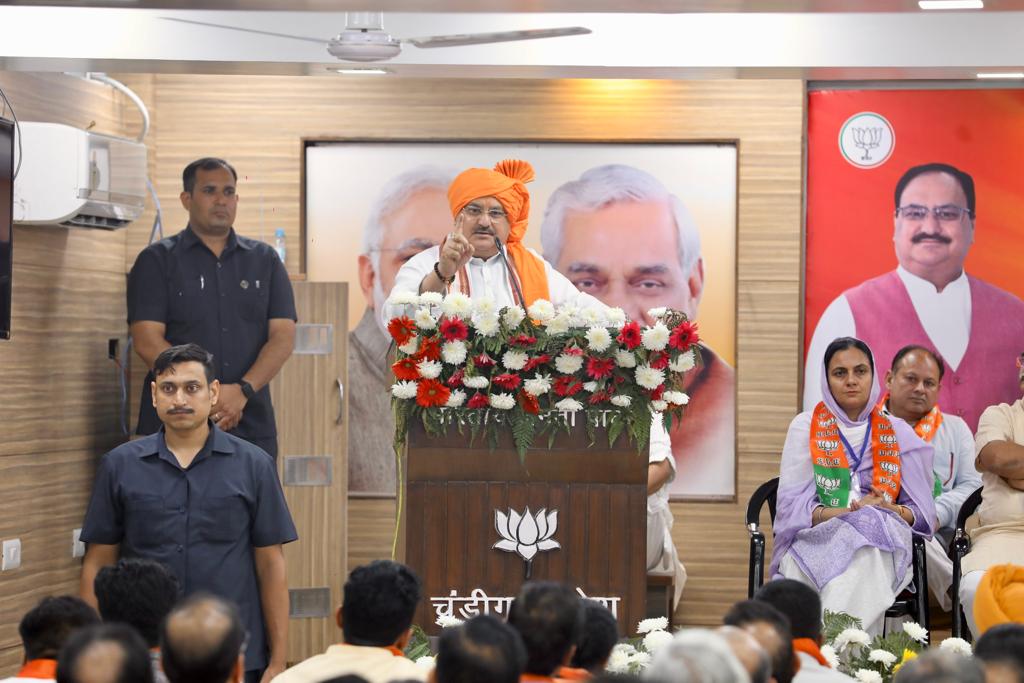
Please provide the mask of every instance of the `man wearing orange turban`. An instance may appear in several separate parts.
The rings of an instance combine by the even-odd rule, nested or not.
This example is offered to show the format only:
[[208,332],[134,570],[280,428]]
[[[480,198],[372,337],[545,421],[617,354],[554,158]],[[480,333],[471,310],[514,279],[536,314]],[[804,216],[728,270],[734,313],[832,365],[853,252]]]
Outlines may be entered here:
[[[526,161],[509,159],[499,162],[493,169],[471,168],[458,175],[448,188],[448,199],[454,221],[454,229],[445,239],[440,247],[429,248],[406,262],[397,275],[392,294],[459,291],[474,297],[490,296],[499,307],[515,303],[525,308],[538,299],[545,299],[557,305],[570,303],[583,307],[593,307],[604,310],[605,306],[592,296],[580,292],[537,253],[521,243],[528,227],[530,196],[525,184],[535,179],[532,166]],[[385,323],[392,312],[386,311]]]
[[1024,623],[1024,566],[1009,564],[993,566],[985,572],[976,592],[973,612],[979,635],[994,626],[1004,623]]

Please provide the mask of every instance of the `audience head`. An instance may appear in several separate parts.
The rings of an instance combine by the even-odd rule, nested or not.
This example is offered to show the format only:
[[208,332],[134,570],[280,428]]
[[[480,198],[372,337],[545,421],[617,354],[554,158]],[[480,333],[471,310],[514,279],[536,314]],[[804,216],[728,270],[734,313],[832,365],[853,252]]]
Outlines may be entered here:
[[583,631],[584,612],[581,600],[575,591],[563,584],[553,582],[540,581],[525,583],[509,609],[508,623],[518,631],[523,640],[527,654],[526,673],[548,677],[559,667],[569,663],[576,645]]
[[875,389],[873,356],[868,346],[861,340],[851,337],[843,337],[833,340],[827,347],[824,356],[825,375],[822,382],[823,399],[829,406],[833,401],[852,421],[857,421],[862,412],[871,407],[872,394]]
[[736,657],[726,640],[721,635],[706,629],[685,629],[677,633],[671,642],[658,650],[649,666],[644,673],[643,678],[658,683],[749,683],[750,678],[743,666]]
[[821,645],[822,641],[822,604],[818,592],[808,585],[792,579],[777,579],[764,584],[755,594],[755,599],[766,602],[788,618],[793,639],[808,638]]
[[421,586],[419,578],[407,566],[388,560],[377,560],[353,569],[344,587],[343,602],[337,613],[338,626],[342,629],[345,643],[352,645],[385,647],[395,645],[401,648],[407,642],[414,614],[421,596]]
[[159,645],[159,626],[178,600],[179,584],[175,575],[163,565],[155,561],[138,558],[120,559],[118,564],[101,568],[95,577],[94,588],[101,617],[106,622],[119,622],[128,624],[140,634],[151,649]]
[[153,680],[151,660],[145,641],[127,624],[114,623],[110,624],[98,624],[81,629],[73,634],[62,649],[58,661],[56,679],[58,683],[141,683]]
[[584,620],[583,633],[570,664],[574,667],[597,673],[603,670],[614,647],[619,640],[618,623],[616,618],[607,607],[600,603],[592,600],[584,600]]
[[717,629],[717,633],[723,637],[748,674],[752,683],[768,683],[771,673],[771,661],[767,652],[749,632],[734,626],[724,626]]
[[992,627],[983,633],[974,645],[974,655],[984,666],[989,683],[1024,683],[1024,624],[1006,623]]
[[491,683],[518,683],[526,662],[526,652],[519,634],[508,625],[490,615],[480,615],[457,627],[444,629],[441,634],[435,665],[434,677],[435,683],[473,683],[477,681],[487,681]]
[[71,596],[45,597],[24,615],[19,625],[19,631],[25,654],[25,660],[44,659],[55,659],[72,632],[83,627],[99,624],[100,619],[95,610],[79,598]]
[[159,418],[168,429],[186,432],[199,428],[207,421],[219,396],[219,383],[214,377],[212,355],[200,346],[190,343],[170,347],[161,352],[154,361],[153,372],[154,379],[151,384],[152,401]]
[[746,600],[735,604],[727,613],[723,620],[724,624],[744,629],[755,638],[771,659],[771,676],[778,683],[790,683],[794,675],[794,654],[789,619],[769,603],[761,600]]
[[980,664],[972,658],[951,652],[931,649],[902,665],[894,678],[894,683],[985,683],[985,674]]
[[922,418],[930,412],[936,403],[944,370],[944,365],[940,357],[932,350],[920,345],[909,345],[900,349],[894,357],[891,368],[885,375],[885,386],[889,394],[888,407],[893,414],[912,423]]
[[234,605],[220,598],[205,593],[194,593],[173,609],[163,623],[160,634],[160,643],[162,667],[170,683],[225,683],[229,681],[240,681],[244,673],[244,654],[246,634],[237,610]]

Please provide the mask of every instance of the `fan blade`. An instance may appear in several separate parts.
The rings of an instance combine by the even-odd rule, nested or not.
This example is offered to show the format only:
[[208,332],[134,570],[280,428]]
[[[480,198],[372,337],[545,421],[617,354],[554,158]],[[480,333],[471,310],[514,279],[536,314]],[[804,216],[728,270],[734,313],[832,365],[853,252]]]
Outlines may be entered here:
[[546,29],[539,29],[486,33],[460,34],[403,39],[403,42],[408,42],[419,48],[430,48],[464,46],[538,39],[576,35],[590,34],[591,30],[583,26]]
[[292,35],[247,28],[192,20],[172,17],[161,17],[161,19],[178,22],[241,32],[265,35],[316,43],[321,45],[325,45],[330,41],[326,39]]

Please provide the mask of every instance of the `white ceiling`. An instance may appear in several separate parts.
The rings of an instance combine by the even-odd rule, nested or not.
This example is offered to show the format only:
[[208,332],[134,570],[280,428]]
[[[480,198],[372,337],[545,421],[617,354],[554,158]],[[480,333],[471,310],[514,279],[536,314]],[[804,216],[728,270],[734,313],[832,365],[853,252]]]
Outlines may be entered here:
[[[636,0],[628,13],[607,11],[624,3],[599,0],[488,1],[448,0],[434,5],[450,10],[485,7],[503,10],[489,13],[399,11],[423,6],[422,0],[386,0],[385,30],[397,37],[581,25],[594,31],[590,35],[505,44],[425,50],[407,44],[400,55],[384,65],[396,75],[412,77],[541,78],[581,77],[648,78],[793,77],[811,80],[878,79],[973,79],[978,71],[1020,71],[1024,66],[1024,0],[990,1],[982,12],[920,12],[914,2],[871,0],[859,3],[818,0],[796,3],[767,0],[763,2]],[[0,6],[0,68],[18,70],[336,75],[327,68],[342,66],[318,44],[167,21],[163,17],[175,17],[327,39],[345,27],[344,11],[264,11],[283,6],[312,10],[346,4],[324,0],[208,0],[201,5],[235,9],[208,11],[181,9],[201,3],[182,0],[107,0],[108,7],[57,7],[45,2]],[[796,13],[754,11],[796,5],[811,11]],[[837,12],[852,6],[875,11]],[[725,6],[737,11],[698,12]],[[559,12],[569,6],[590,11]]]

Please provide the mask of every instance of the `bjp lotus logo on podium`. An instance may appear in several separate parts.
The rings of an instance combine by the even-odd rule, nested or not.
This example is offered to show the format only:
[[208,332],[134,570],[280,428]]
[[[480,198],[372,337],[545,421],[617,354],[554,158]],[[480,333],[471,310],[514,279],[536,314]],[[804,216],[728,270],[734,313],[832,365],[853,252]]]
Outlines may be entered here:
[[549,512],[545,508],[532,515],[528,506],[523,514],[509,508],[508,514],[499,510],[495,510],[495,527],[502,539],[491,547],[508,552],[516,552],[527,564],[526,571],[529,578],[532,561],[537,553],[561,548],[560,543],[552,539],[557,529],[557,509]]

